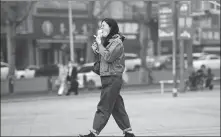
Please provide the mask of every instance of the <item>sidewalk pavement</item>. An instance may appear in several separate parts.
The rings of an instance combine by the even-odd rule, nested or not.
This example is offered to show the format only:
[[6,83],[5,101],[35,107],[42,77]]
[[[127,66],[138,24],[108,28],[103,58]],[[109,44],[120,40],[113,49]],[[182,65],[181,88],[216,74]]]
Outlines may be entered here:
[[[179,97],[174,98],[169,94],[144,94],[146,93],[139,90],[140,94],[133,94],[126,92],[122,93],[128,114],[130,117],[132,127],[136,136],[183,136],[220,136],[220,90],[215,90],[212,92],[192,92],[184,94],[179,94]],[[87,133],[91,128],[96,107],[99,98],[99,94],[90,94],[92,95],[84,94],[86,95],[78,96],[64,97],[47,100],[40,100],[25,102],[6,102],[1,103],[1,136],[75,136],[81,133]],[[100,136],[122,136],[122,131],[117,126],[113,118],[111,117],[107,125],[102,132]]]
[[[41,97],[43,98],[54,97],[58,96],[58,91],[52,90],[54,91],[46,91],[30,92],[18,93],[6,94],[1,96],[1,100],[9,99],[24,98],[32,98]],[[122,88],[122,92],[129,91],[136,91],[138,89],[144,89],[150,92],[156,92],[157,94],[158,90],[160,93],[160,85],[158,84],[149,85],[143,84],[135,84],[133,85],[124,85]],[[102,90],[100,89],[89,90],[85,89],[79,89],[79,95],[86,94],[98,93]],[[172,88],[171,85],[166,85],[165,88]]]
[[[11,93],[7,93],[1,94],[1,100],[9,99],[22,98],[27,98],[46,97],[53,97],[57,96],[57,92],[59,92],[55,90],[51,91],[47,90],[40,91],[38,90],[34,91],[30,91],[26,90],[24,91],[17,92]],[[122,91],[128,91],[140,89],[144,89],[148,90],[149,93],[160,93],[161,89],[160,90],[161,86],[159,83],[155,83],[150,85],[144,84],[129,84],[123,85]],[[80,89],[79,92],[81,94],[96,93],[101,91],[98,89],[92,90]],[[164,86],[164,91],[167,92],[171,92],[172,88],[173,88],[173,84],[169,83],[165,83]],[[215,86],[215,88],[220,87],[220,80],[214,80],[213,83]],[[2,90],[1,92],[3,92]]]
[[[1,97],[1,102],[4,101],[18,101],[26,99],[27,100],[32,100],[47,99],[61,97],[61,96],[58,96],[57,91],[41,91],[43,92],[38,92],[32,93],[34,92],[28,93],[17,93],[9,94],[2,96]],[[136,85],[127,85],[122,87],[122,91],[120,92],[139,93],[157,94],[161,94],[161,92],[160,85],[156,84],[150,85],[142,84]],[[89,94],[90,95],[96,93],[100,93],[101,90],[99,89],[90,90],[84,89],[80,89],[79,91],[79,95],[77,96],[81,96],[85,94]],[[166,84],[164,87],[164,93],[171,93],[172,91],[173,85],[171,84]],[[220,89],[220,83],[219,86],[216,82],[216,86],[215,84],[214,89]],[[74,96],[72,93],[71,96]],[[192,91],[188,91],[186,92],[190,92]],[[64,94],[63,96],[65,96],[65,92]],[[207,91],[206,89],[205,91]]]

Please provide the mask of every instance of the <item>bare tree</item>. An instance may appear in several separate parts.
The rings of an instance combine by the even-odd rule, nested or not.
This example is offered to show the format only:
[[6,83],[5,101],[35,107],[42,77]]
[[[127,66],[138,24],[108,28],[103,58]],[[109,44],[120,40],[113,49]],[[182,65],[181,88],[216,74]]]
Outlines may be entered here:
[[[9,82],[12,83],[11,81],[13,80],[15,67],[15,50],[16,46],[15,42],[16,32],[17,27],[24,21],[26,20],[26,19],[29,15],[32,9],[32,8],[36,1],[1,1],[1,26],[5,26],[6,27],[7,43],[7,48],[8,62],[10,66],[9,71]],[[9,84],[10,86],[9,85],[10,92],[13,92],[13,84]]]
[[141,83],[146,83],[151,84],[153,81],[152,71],[151,67],[148,67],[146,61],[147,52],[148,48],[148,45],[152,38],[151,37],[151,33],[150,24],[152,13],[152,3],[151,1],[147,1],[145,2],[144,3],[144,8],[143,6],[144,11],[142,11],[141,7],[138,7],[134,6],[127,2],[124,2],[126,5],[134,8],[135,12],[134,14],[136,14],[135,16],[139,22],[140,27],[139,32],[139,39],[141,46],[140,54],[141,60],[141,66],[139,74],[139,79]]
[[[86,52],[86,62],[91,62],[93,61],[92,58],[93,60],[92,56],[93,58],[92,50],[90,46],[92,45],[93,39],[93,34],[94,30],[93,32],[95,26],[94,25],[93,23],[89,23],[89,27],[90,27],[88,35],[88,38]],[[95,1],[89,1],[88,7],[88,11],[89,19],[94,20],[94,15],[93,15],[95,3]]]

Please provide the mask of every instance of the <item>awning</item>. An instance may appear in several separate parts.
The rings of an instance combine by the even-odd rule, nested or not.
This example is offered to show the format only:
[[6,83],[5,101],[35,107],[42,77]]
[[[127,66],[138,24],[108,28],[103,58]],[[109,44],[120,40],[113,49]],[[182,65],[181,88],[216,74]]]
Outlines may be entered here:
[[[69,48],[69,45],[70,41],[68,40],[63,40],[49,39],[37,39],[37,43],[40,43],[38,44],[40,47],[44,47],[46,45],[54,45],[52,44],[62,46],[63,44],[67,44]],[[78,48],[83,49],[85,48],[85,40],[84,42],[80,41],[82,42],[76,41],[74,43],[74,48]]]
[[213,51],[220,52],[220,47],[205,47],[204,46],[203,51]]
[[[63,43],[67,44],[71,42],[67,39],[37,39],[37,42],[40,43]],[[76,39],[75,38],[74,43],[86,43],[86,39]]]

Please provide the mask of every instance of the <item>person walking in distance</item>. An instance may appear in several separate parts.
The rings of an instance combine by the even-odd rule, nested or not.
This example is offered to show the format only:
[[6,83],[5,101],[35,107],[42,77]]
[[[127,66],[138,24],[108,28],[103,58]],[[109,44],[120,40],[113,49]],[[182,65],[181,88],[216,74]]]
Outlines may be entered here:
[[66,75],[67,77],[67,71],[66,70],[68,69],[65,69],[65,65],[64,64],[60,64],[58,65],[59,69],[59,77],[58,75],[59,84],[60,88],[59,86],[58,95],[60,95],[58,96],[63,95],[64,91],[65,92],[67,88]]
[[100,67],[99,72],[101,80],[102,85],[102,89],[101,93],[100,100],[97,106],[97,110],[95,114],[93,124],[93,128],[88,135],[79,135],[79,137],[93,137],[98,136],[107,123],[111,115],[112,115],[120,129],[121,129],[126,137],[135,137],[132,131],[128,114],[127,114],[122,96],[120,94],[121,87],[123,83],[122,75],[124,71],[125,67],[124,50],[123,42],[125,37],[120,34],[118,24],[114,19],[106,18],[102,20],[100,29],[102,33],[98,33],[98,36],[96,36],[96,42],[91,46],[95,54],[99,55],[100,61]]
[[78,96],[78,84],[79,86],[77,79],[77,65],[75,64],[71,65],[73,64],[69,63],[68,68],[68,70],[67,81],[70,82],[70,88],[69,88],[67,93],[66,94],[67,96],[71,94],[71,92],[74,92],[76,96],[77,94]]

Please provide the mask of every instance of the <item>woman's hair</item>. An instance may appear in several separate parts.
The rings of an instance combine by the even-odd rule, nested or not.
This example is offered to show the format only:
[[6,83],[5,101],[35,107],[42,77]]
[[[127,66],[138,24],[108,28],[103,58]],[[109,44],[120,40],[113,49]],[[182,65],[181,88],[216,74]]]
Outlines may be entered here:
[[[117,23],[114,19],[108,18],[104,18],[106,19],[103,19],[101,23],[104,22],[105,22],[109,25],[110,29],[110,32],[107,37],[104,38],[104,43],[103,44],[105,48],[109,43],[109,41],[115,34],[119,34],[119,28]],[[121,36],[121,40],[124,41],[125,37],[121,35],[119,36]]]

